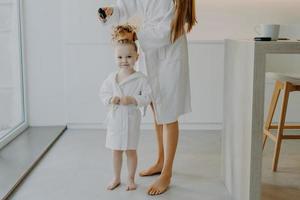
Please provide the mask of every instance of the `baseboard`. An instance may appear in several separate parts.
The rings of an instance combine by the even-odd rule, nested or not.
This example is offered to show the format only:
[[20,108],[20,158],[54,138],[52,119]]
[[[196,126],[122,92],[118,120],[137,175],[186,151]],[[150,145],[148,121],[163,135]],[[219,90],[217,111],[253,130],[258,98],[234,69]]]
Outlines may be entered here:
[[[222,130],[222,123],[180,123],[180,129],[183,130]],[[105,124],[101,123],[68,123],[67,125],[68,129],[106,129]],[[153,124],[151,123],[142,123],[141,125],[141,129],[144,130],[154,130]]]

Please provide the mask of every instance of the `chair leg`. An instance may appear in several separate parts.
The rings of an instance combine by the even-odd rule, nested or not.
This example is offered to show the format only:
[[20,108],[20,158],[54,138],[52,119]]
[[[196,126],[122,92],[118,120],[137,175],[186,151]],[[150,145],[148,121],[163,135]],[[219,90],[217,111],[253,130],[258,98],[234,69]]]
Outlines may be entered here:
[[272,169],[274,172],[277,171],[279,157],[281,146],[283,134],[284,127],[286,116],[287,107],[288,103],[290,88],[291,84],[287,82],[284,85],[284,91],[282,103],[281,111],[278,128],[277,131],[277,138],[275,146],[275,150],[273,160],[273,164]]
[[[265,124],[264,129],[269,130],[271,125],[272,121],[276,108],[279,96],[281,91],[282,85],[283,84],[279,81],[276,81],[273,92],[270,105],[269,108],[268,115]],[[265,134],[264,133],[263,140],[263,149],[264,149],[268,136]]]
[[277,171],[279,156],[281,147],[282,139],[279,135],[277,138],[277,140],[275,146],[275,150],[273,159],[273,163],[272,168],[273,172],[276,172]]
[[263,136],[263,145],[262,150],[264,150],[268,136],[265,134]]

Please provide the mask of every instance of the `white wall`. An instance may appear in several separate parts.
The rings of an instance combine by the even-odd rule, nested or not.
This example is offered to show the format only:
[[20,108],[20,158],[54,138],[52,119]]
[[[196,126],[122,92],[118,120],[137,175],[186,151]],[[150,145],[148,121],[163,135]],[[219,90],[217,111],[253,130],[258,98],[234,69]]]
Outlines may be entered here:
[[[100,123],[105,117],[105,111],[97,95],[101,83],[108,73],[115,69],[112,57],[112,51],[109,41],[109,30],[100,26],[96,19],[96,12],[98,7],[112,1],[53,0],[49,1],[43,0],[39,1],[27,0],[25,4],[25,12],[26,64],[28,68],[29,102],[29,109],[30,125],[55,125],[69,123],[75,127],[100,127]],[[222,39],[227,38],[250,38],[254,37],[253,27],[257,24],[268,23],[295,24],[300,17],[296,9],[300,2],[291,0],[276,0],[247,1],[229,0],[225,1],[217,0],[198,1],[198,24],[189,36],[190,68],[192,88],[192,96],[193,112],[181,119],[185,126],[192,128],[220,128],[222,124],[223,80],[223,57],[224,53]],[[287,37],[300,37],[298,26],[283,26],[281,35]],[[143,122],[148,123],[152,121],[151,113]],[[299,62],[300,58],[295,58],[292,63]],[[285,61],[285,65],[290,65]]]
[[202,39],[206,40],[211,39],[238,38],[252,38],[256,35],[254,29],[257,24],[272,23],[281,24],[282,26],[281,37],[291,37],[300,39],[300,28],[299,24],[300,12],[299,13],[300,4],[300,0],[196,0],[197,4],[198,22],[198,26],[190,36],[190,38],[197,40]]
[[32,125],[59,125],[66,124],[65,109],[64,71],[63,64],[63,50],[62,52],[63,43],[62,38],[63,34],[61,24],[63,17],[61,7],[61,1],[57,0],[47,1],[49,0],[24,0],[24,22],[25,46],[24,50],[27,79],[28,95],[29,123]]

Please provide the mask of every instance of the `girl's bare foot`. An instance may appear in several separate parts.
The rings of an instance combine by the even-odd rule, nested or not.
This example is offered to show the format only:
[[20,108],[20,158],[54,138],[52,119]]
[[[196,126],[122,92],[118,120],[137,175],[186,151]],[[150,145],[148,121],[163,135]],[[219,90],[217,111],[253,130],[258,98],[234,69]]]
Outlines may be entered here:
[[133,179],[128,179],[128,182],[126,188],[127,191],[136,190],[137,186],[134,181]]
[[120,180],[116,179],[112,180],[110,184],[107,186],[107,190],[113,190],[119,186],[120,184]]
[[163,166],[163,164],[156,164],[152,166],[147,169],[140,172],[139,175],[143,177],[144,176],[151,176],[156,175],[161,173]]

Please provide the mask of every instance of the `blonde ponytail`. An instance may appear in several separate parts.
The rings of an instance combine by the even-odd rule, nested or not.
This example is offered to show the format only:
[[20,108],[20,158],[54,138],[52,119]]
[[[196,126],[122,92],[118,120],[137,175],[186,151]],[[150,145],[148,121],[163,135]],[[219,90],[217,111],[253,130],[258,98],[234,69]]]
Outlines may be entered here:
[[173,43],[181,36],[186,32],[190,32],[195,24],[197,23],[196,16],[196,9],[195,0],[173,0],[175,5],[175,12],[171,25],[171,42]]
[[[115,45],[122,44],[129,44],[133,46],[136,52],[138,49],[137,45],[135,41],[137,40],[136,33],[136,27],[127,23],[128,24],[125,24],[119,25],[113,28],[112,35],[112,40]],[[129,33],[133,35],[133,39],[130,39],[124,36]]]

